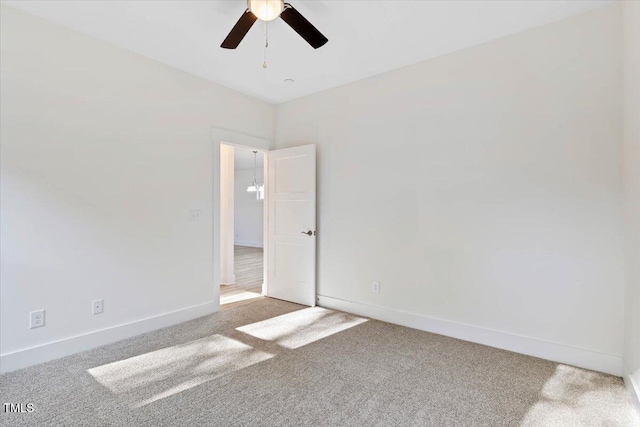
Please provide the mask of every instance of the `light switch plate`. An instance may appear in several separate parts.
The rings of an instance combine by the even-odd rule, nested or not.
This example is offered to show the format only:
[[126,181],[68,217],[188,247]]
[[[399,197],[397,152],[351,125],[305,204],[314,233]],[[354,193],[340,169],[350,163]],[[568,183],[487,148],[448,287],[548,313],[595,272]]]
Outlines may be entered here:
[[198,221],[200,217],[201,211],[200,209],[191,209],[193,210],[189,210],[189,220],[192,221]]

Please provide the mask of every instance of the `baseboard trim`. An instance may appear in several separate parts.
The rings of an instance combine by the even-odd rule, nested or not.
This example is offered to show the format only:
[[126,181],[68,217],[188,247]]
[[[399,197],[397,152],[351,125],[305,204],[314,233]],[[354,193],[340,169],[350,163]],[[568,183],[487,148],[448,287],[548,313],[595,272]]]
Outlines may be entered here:
[[220,279],[220,283],[226,285],[234,285],[236,282],[236,278],[235,274],[231,274],[223,278],[222,276]]
[[0,355],[0,373],[9,372],[56,359],[118,341],[148,332],[201,317],[218,311],[218,304],[212,301],[206,303],[167,313],[75,336],[24,349]]
[[540,340],[508,333],[416,314],[392,309],[349,301],[326,296],[318,295],[318,305],[327,308],[351,313],[408,327],[515,352],[561,363],[619,376],[622,376],[622,358],[617,356]]
[[245,246],[250,247],[263,248],[263,242],[247,241],[236,241],[235,240],[234,245],[239,246]]
[[624,365],[623,379],[628,392],[632,399],[637,415],[638,419],[640,419],[640,384],[636,384],[631,375],[629,370],[625,363]]

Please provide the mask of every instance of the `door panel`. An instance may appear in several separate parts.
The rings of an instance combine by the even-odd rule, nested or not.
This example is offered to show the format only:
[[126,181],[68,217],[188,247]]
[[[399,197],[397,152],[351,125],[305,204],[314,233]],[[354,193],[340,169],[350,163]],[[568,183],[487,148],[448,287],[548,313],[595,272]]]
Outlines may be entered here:
[[[268,154],[268,206],[269,210],[268,229],[268,282],[267,295],[276,298],[314,307],[316,300],[315,266],[316,244],[316,161],[315,144],[271,151]],[[311,235],[304,234],[311,230]]]
[[308,230],[308,222],[306,218],[308,218],[310,213],[309,210],[308,201],[304,200],[281,200],[276,204],[275,211],[275,231],[278,236],[293,236],[297,237],[304,230]]
[[274,187],[276,192],[281,194],[285,193],[290,194],[299,193],[303,193],[307,190],[306,185],[308,184],[299,178],[305,176],[305,161],[306,156],[293,156],[285,158],[277,159],[274,161],[275,167],[275,185]]

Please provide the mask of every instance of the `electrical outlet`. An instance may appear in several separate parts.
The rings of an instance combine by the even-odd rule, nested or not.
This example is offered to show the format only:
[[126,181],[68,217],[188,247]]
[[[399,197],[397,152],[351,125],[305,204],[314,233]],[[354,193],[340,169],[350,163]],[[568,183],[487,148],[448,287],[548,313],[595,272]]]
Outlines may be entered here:
[[372,282],[372,292],[377,293],[381,292],[380,291],[380,283],[378,282]]
[[97,299],[99,300],[94,300],[92,303],[92,312],[94,315],[98,314],[103,313],[103,300],[101,299]]
[[45,312],[42,308],[41,310],[38,310],[30,312],[30,329],[37,328],[45,326]]

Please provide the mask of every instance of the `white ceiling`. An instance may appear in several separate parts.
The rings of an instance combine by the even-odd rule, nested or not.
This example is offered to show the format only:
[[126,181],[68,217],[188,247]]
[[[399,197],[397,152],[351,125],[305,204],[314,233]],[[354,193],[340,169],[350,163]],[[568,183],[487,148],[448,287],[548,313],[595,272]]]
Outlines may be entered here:
[[[234,170],[250,169],[254,169],[254,155],[252,150],[236,146],[234,149]],[[264,164],[264,154],[258,152],[256,158],[256,163],[258,169],[262,168]]]
[[[429,1],[335,0],[331,1],[287,0],[328,38],[329,42],[318,50],[313,49],[279,18],[269,23],[268,69],[263,69],[263,22],[258,21],[236,50],[226,50],[218,47],[245,9],[246,0],[208,1],[37,1],[11,0],[4,3],[105,41],[263,100],[276,104],[358,80],[590,10],[609,4],[614,0],[567,0]],[[296,80],[291,86],[282,82],[288,77]]]

